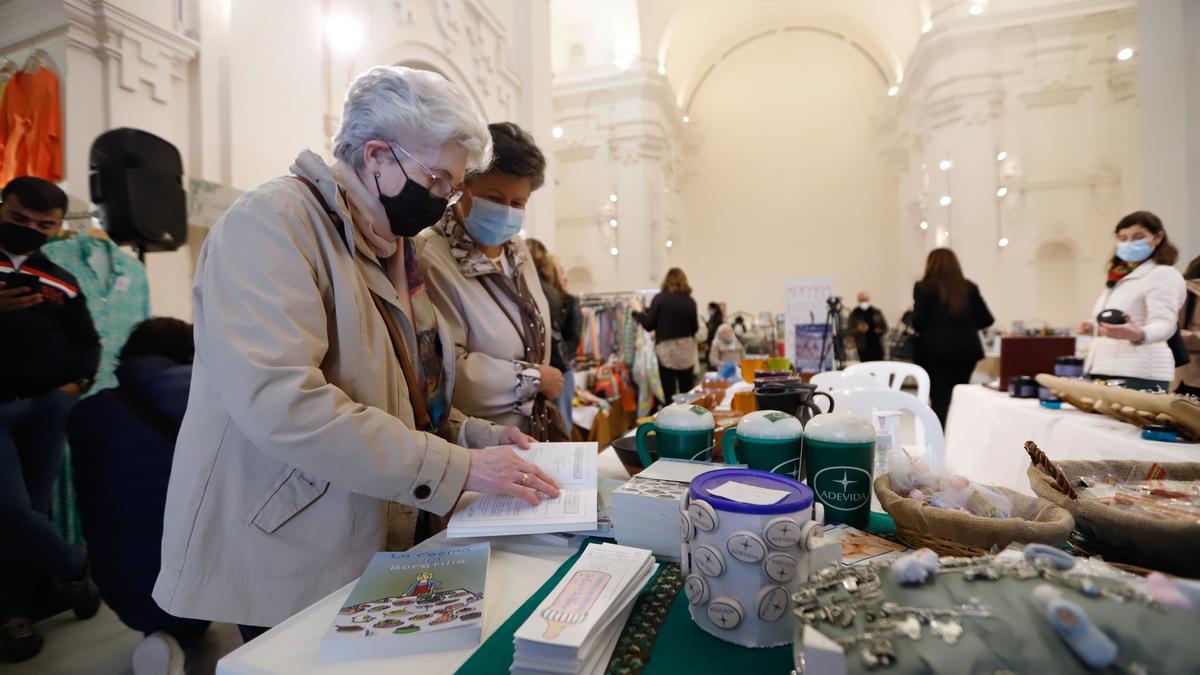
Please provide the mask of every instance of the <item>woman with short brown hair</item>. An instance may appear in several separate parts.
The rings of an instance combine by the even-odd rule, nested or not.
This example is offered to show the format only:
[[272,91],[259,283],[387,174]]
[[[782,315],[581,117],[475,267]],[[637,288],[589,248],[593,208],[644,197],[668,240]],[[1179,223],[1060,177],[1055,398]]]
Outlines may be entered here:
[[634,316],[646,330],[655,332],[655,352],[659,362],[659,372],[667,405],[675,394],[689,392],[694,385],[698,354],[695,336],[699,329],[697,306],[692,297],[686,274],[679,268],[671,268],[666,274],[659,293],[645,312],[635,312]]

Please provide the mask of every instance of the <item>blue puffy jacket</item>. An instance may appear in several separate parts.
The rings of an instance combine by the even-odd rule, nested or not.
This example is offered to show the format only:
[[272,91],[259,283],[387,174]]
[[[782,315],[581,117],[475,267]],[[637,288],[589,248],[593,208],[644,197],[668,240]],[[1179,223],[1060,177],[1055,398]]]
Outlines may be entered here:
[[162,427],[178,428],[186,409],[192,368],[162,356],[150,355],[124,360],[115,371],[121,388],[150,407],[158,427],[136,412],[115,389],[106,389],[78,403],[70,415],[67,427],[72,454],[77,502],[84,536],[87,542],[92,575],[104,600],[127,626],[147,633],[165,629],[180,638],[203,632],[208,622],[175,618],[160,610],[150,595],[160,567],[164,509],[174,450],[174,440]]

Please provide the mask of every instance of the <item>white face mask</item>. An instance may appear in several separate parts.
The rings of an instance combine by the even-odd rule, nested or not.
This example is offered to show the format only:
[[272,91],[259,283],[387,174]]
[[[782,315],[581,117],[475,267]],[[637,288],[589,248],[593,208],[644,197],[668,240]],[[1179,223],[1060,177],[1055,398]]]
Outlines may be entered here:
[[871,305],[869,302],[864,302],[859,304],[859,308],[865,311],[870,309]]

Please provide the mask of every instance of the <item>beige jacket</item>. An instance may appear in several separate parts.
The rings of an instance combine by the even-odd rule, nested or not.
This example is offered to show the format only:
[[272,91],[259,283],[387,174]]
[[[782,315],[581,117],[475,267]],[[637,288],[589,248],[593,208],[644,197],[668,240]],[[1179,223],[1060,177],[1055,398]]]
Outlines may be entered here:
[[[406,384],[383,321],[371,299],[372,290],[386,300],[414,355],[415,334],[395,287],[350,220],[349,211],[337,195],[332,172],[315,154],[305,151],[291,170],[312,180],[339,213],[345,228],[338,232],[308,189],[295,178],[276,178],[242,195],[213,228],[200,253],[194,287],[196,354],[188,407],[178,439],[165,511],[161,569],[152,597],[171,615],[271,627],[358,576],[374,553],[385,547],[388,499],[443,515],[456,503],[468,473],[469,451],[446,440],[464,438],[473,448],[497,444],[502,429],[453,411],[440,437],[416,431]],[[447,332],[442,330],[448,391],[453,389],[454,351]]]
[[[516,426],[526,432],[530,430],[529,418],[533,400],[540,389],[540,374],[533,364],[524,363],[524,344],[512,323],[503,312],[519,320],[519,308],[504,294],[496,289],[496,296],[504,305],[503,311],[484,288],[479,278],[466,276],[452,252],[450,241],[443,232],[447,229],[445,222],[425,231],[416,237],[422,273],[429,288],[430,296],[452,337],[455,349],[458,386],[455,390],[453,404],[466,414],[506,426]],[[548,364],[551,322],[548,305],[535,269],[523,242],[518,236],[512,240],[519,262],[516,272],[523,275],[542,315],[547,347],[541,364]],[[485,257],[474,256],[476,264],[490,264]]]

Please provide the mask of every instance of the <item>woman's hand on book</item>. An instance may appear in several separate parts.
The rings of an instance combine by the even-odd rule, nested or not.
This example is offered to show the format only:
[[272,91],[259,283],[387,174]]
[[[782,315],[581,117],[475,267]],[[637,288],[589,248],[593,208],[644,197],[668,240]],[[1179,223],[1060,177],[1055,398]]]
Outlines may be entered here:
[[495,447],[471,451],[470,467],[464,489],[482,493],[517,497],[534,506],[539,505],[543,496],[554,498],[559,496],[558,486],[544,471],[535,465],[521,459],[508,447]]

